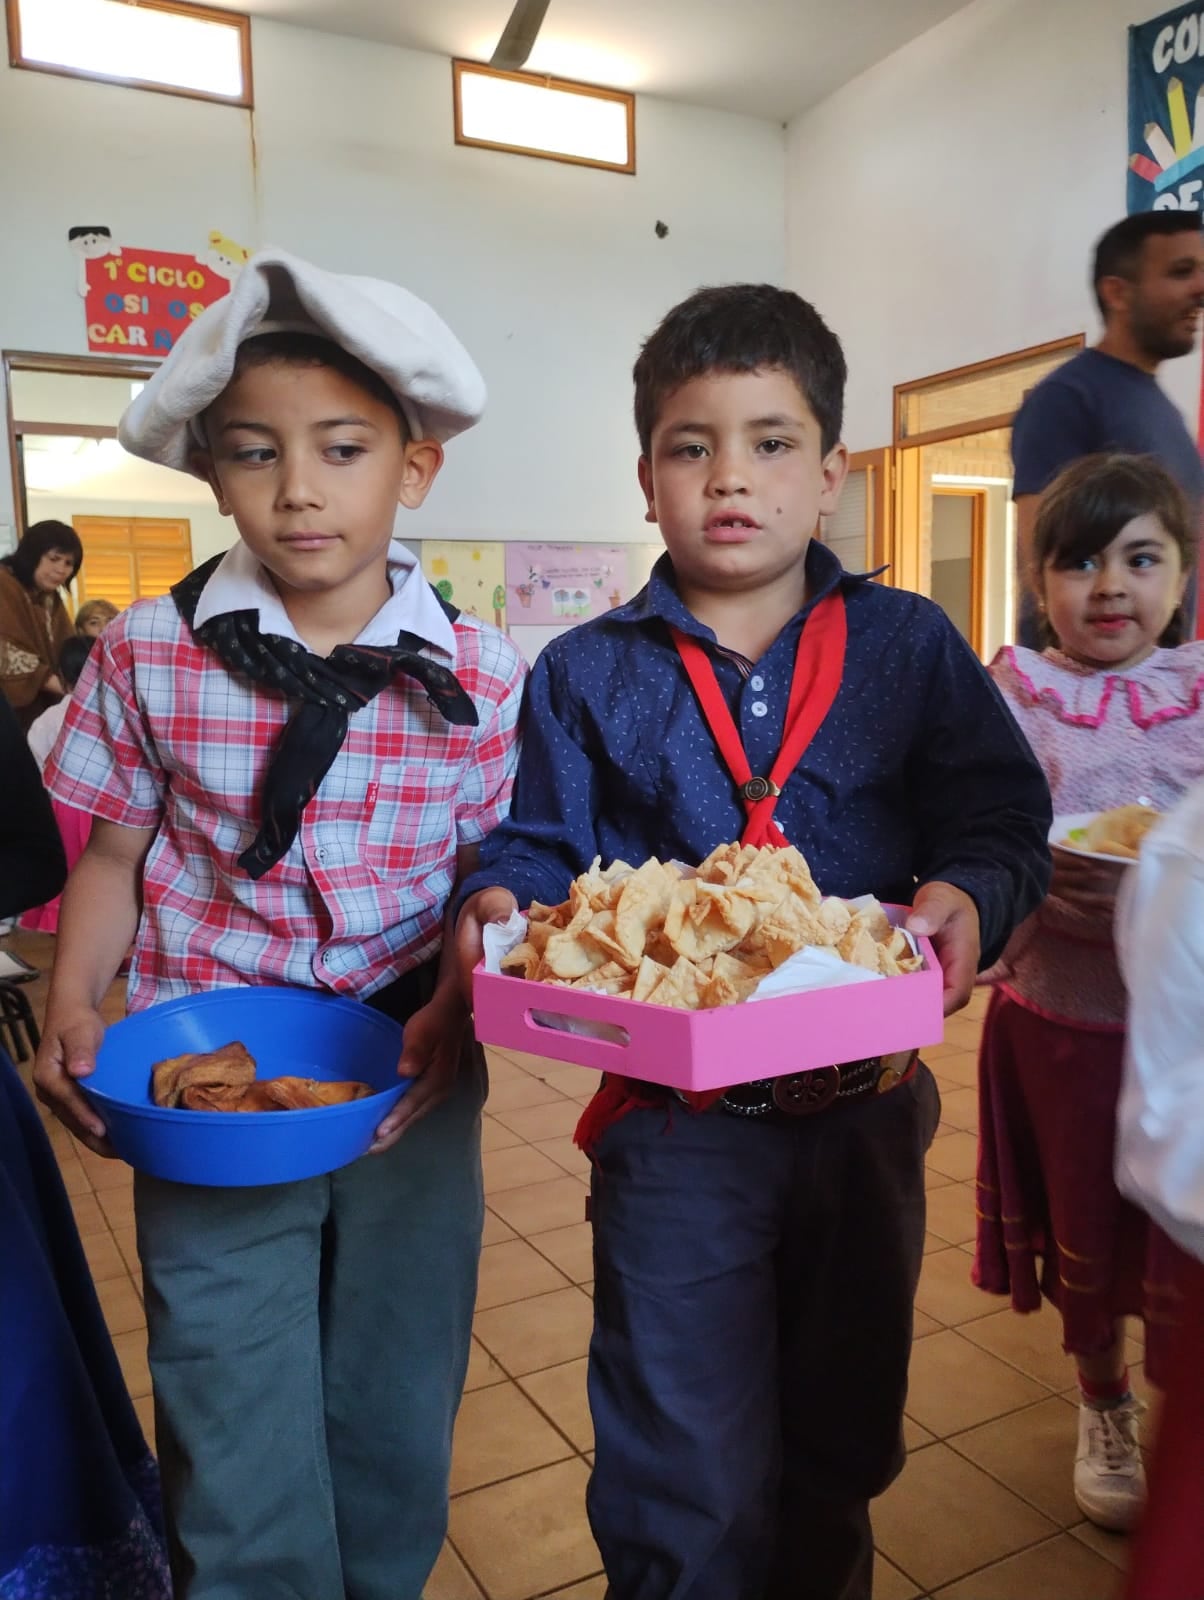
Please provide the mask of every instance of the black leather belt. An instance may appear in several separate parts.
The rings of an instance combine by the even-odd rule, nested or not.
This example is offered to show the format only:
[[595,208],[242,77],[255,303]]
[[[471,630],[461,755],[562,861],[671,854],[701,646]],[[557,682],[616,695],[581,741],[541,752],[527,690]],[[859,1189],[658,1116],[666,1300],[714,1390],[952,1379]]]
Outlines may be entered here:
[[[794,1119],[823,1111],[834,1105],[886,1092],[911,1078],[920,1052],[911,1051],[870,1058],[769,1079],[754,1080],[727,1088],[716,1104],[717,1109],[730,1115],[746,1118]],[[686,1099],[679,1091],[673,1091],[679,1099]]]

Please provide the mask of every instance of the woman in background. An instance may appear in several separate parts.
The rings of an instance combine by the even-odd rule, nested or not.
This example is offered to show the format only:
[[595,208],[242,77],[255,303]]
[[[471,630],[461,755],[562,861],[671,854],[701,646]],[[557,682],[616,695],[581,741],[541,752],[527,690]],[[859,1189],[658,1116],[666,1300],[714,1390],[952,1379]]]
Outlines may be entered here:
[[[28,730],[27,739],[41,773],[44,768],[66,715],[71,693],[94,644],[96,635],[76,633],[64,643],[58,662],[58,674],[65,687],[64,696],[36,719]],[[52,799],[51,804],[66,856],[67,870],[71,870],[82,854],[91,831],[92,815]],[[52,900],[25,913],[19,920],[19,926],[26,931],[56,933],[61,896],[56,895]]]
[[73,528],[59,521],[44,521],[31,525],[13,553],[0,560],[0,689],[16,713],[21,730],[26,730],[37,716],[62,697],[66,690],[56,668],[62,646],[75,630],[59,590],[71,582],[82,565],[83,549]]

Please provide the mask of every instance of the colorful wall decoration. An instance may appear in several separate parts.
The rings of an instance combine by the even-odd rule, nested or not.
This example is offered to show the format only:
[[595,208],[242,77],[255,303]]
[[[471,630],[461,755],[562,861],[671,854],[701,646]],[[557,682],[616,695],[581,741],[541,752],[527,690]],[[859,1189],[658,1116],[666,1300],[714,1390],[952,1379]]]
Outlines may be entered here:
[[505,544],[505,584],[510,622],[522,625],[570,625],[602,614],[630,598],[627,551],[622,545],[518,543]]
[[210,304],[224,297],[250,253],[214,230],[202,255],[191,255],[126,247],[115,242],[109,227],[88,225],[69,228],[68,243],[78,261],[77,288],[85,302],[88,350],[163,358],[184,329]]
[[423,573],[444,598],[464,611],[505,630],[507,619],[506,569],[503,543],[422,540],[421,559]]

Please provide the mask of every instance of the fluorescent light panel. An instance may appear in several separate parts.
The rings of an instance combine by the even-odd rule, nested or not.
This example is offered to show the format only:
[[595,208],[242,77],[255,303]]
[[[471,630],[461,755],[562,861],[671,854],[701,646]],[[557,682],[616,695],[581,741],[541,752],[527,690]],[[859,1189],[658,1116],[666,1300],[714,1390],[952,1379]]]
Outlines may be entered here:
[[545,79],[529,74],[502,73],[466,62],[454,62],[457,142],[634,172],[634,97],[625,91],[605,90],[557,79]]
[[245,99],[247,86],[244,80],[241,17],[223,21],[210,12],[156,8],[153,3],[130,4],[117,0],[18,0],[20,62],[85,75],[128,80],[238,101]]

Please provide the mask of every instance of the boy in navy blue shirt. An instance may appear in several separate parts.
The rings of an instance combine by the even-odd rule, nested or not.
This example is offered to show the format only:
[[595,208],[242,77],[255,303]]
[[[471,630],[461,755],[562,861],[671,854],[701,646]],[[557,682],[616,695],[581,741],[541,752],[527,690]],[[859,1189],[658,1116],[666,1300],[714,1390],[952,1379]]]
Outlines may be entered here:
[[[942,612],[928,600],[849,575],[812,535],[837,502],[848,464],[840,439],[845,365],[839,342],[808,303],[776,287],[738,285],[701,291],[672,311],[645,345],[635,370],[640,485],[668,549],[637,599],[557,640],[541,654],[530,680],[525,739],[510,818],[484,843],[480,870],[467,881],[457,937],[466,976],[480,954],[482,925],[534,900],[556,904],[593,857],[695,861],[745,832],[754,795],[729,767],[712,730],[729,712],[753,777],[768,775],[784,741],[792,682],[827,678],[830,701],[800,759],[782,779],[772,821],[804,853],[823,892],[915,904],[910,926],[934,937],[950,1012],[967,1002],[978,966],[990,962],[1048,885],[1049,797],[1043,776],[987,676]],[[925,1228],[923,1161],[940,1113],[930,1073],[907,1057],[849,1063],[766,1083],[751,1060],[732,1062],[733,1085],[715,1106],[696,1114],[653,1085],[614,1079],[591,1111],[596,1317],[588,1380],[597,1444],[587,1506],[614,1600],[867,1600],[873,1569],[868,1504],[897,1474],[912,1320]],[[698,698],[684,664],[694,642],[719,693]]]

